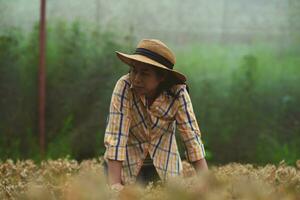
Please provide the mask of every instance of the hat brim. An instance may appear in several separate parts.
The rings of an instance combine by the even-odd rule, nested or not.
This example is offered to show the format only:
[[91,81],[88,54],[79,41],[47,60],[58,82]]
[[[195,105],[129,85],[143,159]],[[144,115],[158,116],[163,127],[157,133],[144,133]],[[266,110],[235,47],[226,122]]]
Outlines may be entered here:
[[149,64],[155,67],[169,71],[178,81],[182,83],[186,82],[186,76],[179,72],[175,70],[167,68],[167,67],[147,57],[142,55],[134,54],[132,55],[123,53],[116,51],[116,54],[121,61],[130,66],[132,66],[135,61],[144,63]]

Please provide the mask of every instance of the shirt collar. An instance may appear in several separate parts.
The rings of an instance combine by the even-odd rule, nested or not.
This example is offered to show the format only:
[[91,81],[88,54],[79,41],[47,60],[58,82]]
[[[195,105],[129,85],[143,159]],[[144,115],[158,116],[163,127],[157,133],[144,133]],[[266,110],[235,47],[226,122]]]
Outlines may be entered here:
[[[146,105],[146,99],[145,95],[139,95],[135,94],[137,95],[133,95],[136,96],[141,99],[142,102],[145,107]],[[132,91],[133,92],[134,92],[133,85],[133,83],[132,85],[130,81],[130,88]]]
[[130,89],[134,90],[133,89],[133,86],[130,82]]
[[[155,100],[151,106],[159,102],[162,102],[163,100],[164,94],[165,96],[165,91],[163,91]],[[136,95],[134,96],[138,96],[141,100],[144,106],[147,107],[146,96],[144,95]],[[133,86],[134,85],[130,83],[130,88],[132,91],[133,93],[134,91]]]

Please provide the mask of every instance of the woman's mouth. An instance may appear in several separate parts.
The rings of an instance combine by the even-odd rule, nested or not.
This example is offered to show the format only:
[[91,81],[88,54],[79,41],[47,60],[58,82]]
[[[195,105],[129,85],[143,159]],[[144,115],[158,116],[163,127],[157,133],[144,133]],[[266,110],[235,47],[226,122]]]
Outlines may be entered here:
[[143,87],[135,86],[134,85],[134,89],[138,92],[142,92],[144,88]]
[[139,86],[134,86],[135,89],[143,89],[143,87]]

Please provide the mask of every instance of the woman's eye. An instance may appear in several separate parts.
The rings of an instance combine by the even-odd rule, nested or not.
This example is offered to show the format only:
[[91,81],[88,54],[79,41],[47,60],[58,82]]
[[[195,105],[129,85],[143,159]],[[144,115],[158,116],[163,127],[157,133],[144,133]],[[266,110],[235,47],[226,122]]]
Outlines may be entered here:
[[142,72],[144,71],[139,72],[135,69],[133,68],[129,71],[134,74],[138,74],[138,73],[142,76],[147,76],[150,74],[147,72]]
[[146,72],[144,72],[140,73],[144,76],[148,76],[150,74]]

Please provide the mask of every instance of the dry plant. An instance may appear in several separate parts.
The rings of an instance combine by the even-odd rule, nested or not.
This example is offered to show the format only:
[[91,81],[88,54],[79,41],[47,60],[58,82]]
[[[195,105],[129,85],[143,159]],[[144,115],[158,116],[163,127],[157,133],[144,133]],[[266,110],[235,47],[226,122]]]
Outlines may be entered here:
[[44,161],[38,165],[31,160],[13,162],[12,160],[0,161],[0,199],[26,199],[30,200],[41,199],[58,199],[75,200],[98,199],[118,199],[127,200],[142,199],[147,200],[164,199],[190,199],[223,200],[236,199],[251,200],[255,199],[262,200],[268,199],[277,200],[300,200],[300,160],[297,161],[295,167],[286,165],[284,160],[277,165],[255,166],[251,164],[246,164],[232,163],[221,166],[211,166],[208,173],[196,174],[193,168],[187,162],[183,162],[184,170],[183,174],[184,178],[174,178],[166,183],[150,184],[145,187],[137,184],[128,185],[119,193],[112,191],[107,187],[102,165],[103,159],[100,157],[96,159],[86,160],[79,163],[77,161],[68,159],[48,160]]

